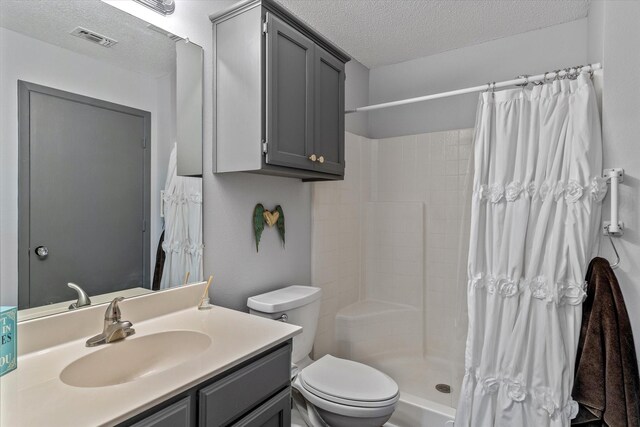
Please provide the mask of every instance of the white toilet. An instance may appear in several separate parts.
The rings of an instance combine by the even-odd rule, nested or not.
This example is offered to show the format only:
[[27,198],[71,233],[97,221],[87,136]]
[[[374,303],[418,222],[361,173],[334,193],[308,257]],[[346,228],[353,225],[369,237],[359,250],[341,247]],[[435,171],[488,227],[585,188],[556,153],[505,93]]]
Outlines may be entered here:
[[288,322],[303,327],[303,332],[293,339],[292,370],[293,386],[301,395],[293,394],[303,417],[307,423],[313,427],[329,426],[334,427],[380,427],[390,418],[396,407],[399,397],[399,390],[395,381],[385,374],[364,364],[327,355],[314,362],[309,355],[312,348],[317,326],[320,309],[321,288],[307,286],[290,286],[285,288],[248,298],[247,304],[252,314]]

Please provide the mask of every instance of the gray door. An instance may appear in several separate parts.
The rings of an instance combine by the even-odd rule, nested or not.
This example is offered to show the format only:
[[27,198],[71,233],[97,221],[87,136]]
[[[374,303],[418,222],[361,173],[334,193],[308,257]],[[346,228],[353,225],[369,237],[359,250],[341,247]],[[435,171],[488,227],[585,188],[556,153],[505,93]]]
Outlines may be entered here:
[[316,45],[315,58],[315,78],[316,82],[315,95],[315,131],[314,150],[317,156],[322,156],[324,161],[315,163],[316,171],[340,175],[344,173],[344,64],[332,55]]
[[[150,113],[29,83],[19,82],[20,102],[20,205],[19,308],[33,307],[73,299],[76,294],[65,285],[72,281],[81,286],[90,296],[148,284],[149,243],[146,228],[149,212],[149,149],[145,148],[149,135]],[[48,248],[48,256],[38,256],[35,249],[41,246]]]
[[313,104],[314,43],[291,27],[271,14],[267,14],[268,28],[266,52],[267,64],[267,88],[266,131],[268,147],[266,162],[270,164],[314,170],[314,162],[308,159],[313,149]]

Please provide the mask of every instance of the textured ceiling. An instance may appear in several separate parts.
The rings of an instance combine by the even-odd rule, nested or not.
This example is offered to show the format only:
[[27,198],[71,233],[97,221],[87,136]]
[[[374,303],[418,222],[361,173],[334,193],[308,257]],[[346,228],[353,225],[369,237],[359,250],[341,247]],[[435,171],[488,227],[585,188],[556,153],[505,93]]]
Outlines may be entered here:
[[[369,68],[405,61],[578,19],[587,16],[590,0],[276,0]],[[100,59],[106,60],[121,67],[158,76],[172,70],[175,59],[175,50],[170,39],[146,29],[144,22],[99,0],[0,0],[0,26]],[[112,48],[107,49],[67,34],[78,25],[116,39],[119,43]],[[175,7],[180,8],[180,2],[188,0],[178,0]]]
[[[60,47],[101,60],[107,61],[112,65],[157,77],[164,75],[173,70],[175,66],[175,44],[166,36],[146,28],[147,23],[99,0],[0,0],[0,26]],[[68,34],[78,25],[118,41],[116,45],[109,49]]]
[[361,63],[370,68],[409,60],[517,34],[586,17],[588,12],[590,0],[403,0],[276,0],[346,51]]

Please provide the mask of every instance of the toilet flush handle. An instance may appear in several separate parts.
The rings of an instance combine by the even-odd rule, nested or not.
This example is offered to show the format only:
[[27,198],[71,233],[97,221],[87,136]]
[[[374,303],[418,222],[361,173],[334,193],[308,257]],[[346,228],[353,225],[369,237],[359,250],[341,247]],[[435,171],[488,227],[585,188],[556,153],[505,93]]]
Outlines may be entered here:
[[282,314],[279,318],[275,319],[282,322],[288,322],[288,315],[286,313]]

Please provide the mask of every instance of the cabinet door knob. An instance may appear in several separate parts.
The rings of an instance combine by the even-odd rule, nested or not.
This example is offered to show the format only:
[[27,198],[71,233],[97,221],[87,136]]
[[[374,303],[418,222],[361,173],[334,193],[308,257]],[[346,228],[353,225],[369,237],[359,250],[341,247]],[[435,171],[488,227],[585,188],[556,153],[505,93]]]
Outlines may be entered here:
[[318,157],[318,162],[322,164],[323,164],[325,160],[323,156],[322,155]]
[[313,154],[309,156],[308,159],[314,162],[318,160],[316,155],[314,154]]

